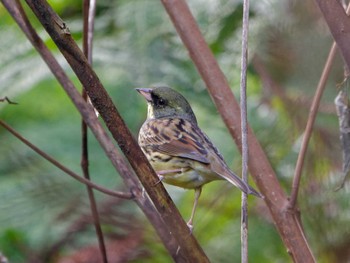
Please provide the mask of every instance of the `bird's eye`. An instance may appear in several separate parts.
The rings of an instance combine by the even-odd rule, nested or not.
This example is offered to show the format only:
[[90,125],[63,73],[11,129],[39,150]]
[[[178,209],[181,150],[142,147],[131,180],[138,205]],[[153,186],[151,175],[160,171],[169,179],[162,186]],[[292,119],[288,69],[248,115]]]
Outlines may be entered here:
[[157,101],[158,106],[164,106],[166,103],[167,102],[163,99],[161,98],[160,97]]

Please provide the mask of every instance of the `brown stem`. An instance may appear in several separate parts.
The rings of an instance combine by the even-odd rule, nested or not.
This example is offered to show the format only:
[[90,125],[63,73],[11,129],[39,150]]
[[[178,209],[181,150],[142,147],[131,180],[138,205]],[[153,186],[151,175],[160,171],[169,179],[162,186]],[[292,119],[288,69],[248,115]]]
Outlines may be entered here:
[[[148,195],[144,195],[139,191],[137,181],[132,173],[99,123],[91,107],[86,104],[64,72],[32,27],[27,19],[21,16],[17,6],[13,5],[14,0],[1,0],[4,4],[33,45],[38,51],[69,96],[98,140],[115,167],[123,178],[128,187],[133,190],[136,196],[135,200],[152,224],[171,255],[178,262],[208,262],[207,258],[194,237],[190,235],[187,226],[170,198],[161,184],[157,184],[158,178],[154,172],[124,123],[98,78],[87,62],[84,56],[70,35],[66,25],[51,8],[46,1],[26,1],[68,61],[82,83],[86,88],[94,106],[97,108],[114,138],[115,138],[139,177]],[[154,203],[150,203],[149,196]],[[155,204],[157,211],[153,208]]]
[[73,172],[53,158],[47,154],[31,143],[12,128],[7,124],[4,121],[0,120],[0,125],[4,127],[6,129],[17,138],[45,159],[47,160],[61,170],[75,179],[82,183],[103,193],[113,196],[125,199],[131,199],[135,197],[132,193],[128,193],[113,191],[98,185],[94,183],[89,180],[82,177]]
[[316,4],[317,3],[323,15],[333,37],[343,56],[345,62],[350,69],[350,45],[349,47],[350,39],[350,22],[349,18],[340,2],[332,0],[316,0]]
[[[83,51],[86,58],[87,58],[90,65],[92,64],[92,48],[93,30],[95,11],[94,13],[96,2],[92,0],[83,0],[83,15],[84,19],[83,28]],[[108,263],[107,255],[104,238],[102,230],[98,211],[95,197],[92,188],[87,187],[88,194],[93,221],[98,241],[102,260],[104,263]],[[88,147],[88,132],[86,123],[82,120],[81,126],[82,138],[82,142],[81,165],[83,174],[86,179],[90,180],[89,168]],[[87,95],[84,88],[81,94],[86,102],[87,100]]]
[[[200,74],[205,82],[215,104],[237,145],[241,150],[240,117],[240,108],[231,90],[225,77],[219,67],[213,55],[205,41],[185,1],[181,0],[161,0],[164,6],[173,22],[176,29],[186,47]],[[287,209],[288,199],[283,191],[269,162],[261,146],[248,125],[249,166],[250,171],[259,189],[265,197],[265,201],[268,207],[288,251],[295,262],[315,262],[312,252],[309,247],[295,212],[292,212]]]
[[[337,46],[335,42],[332,45],[321,76],[316,91],[310,110],[309,115],[302,142],[300,151],[298,157],[292,186],[291,197],[289,202],[289,206],[292,210],[295,208],[297,200],[299,188],[301,175],[306,153],[313,129],[314,124],[317,114],[319,106],[329,75],[334,59],[337,50]],[[346,13],[350,13],[350,5],[349,3]],[[350,30],[350,27],[347,29]]]
[[[29,22],[24,12],[22,7],[18,1],[6,0],[2,0],[3,3],[25,34],[32,44],[35,47],[73,102],[86,122],[115,168],[123,178],[126,185],[131,189],[135,196],[134,200],[152,224],[171,256],[178,262],[187,262],[187,258],[183,250],[178,251],[179,244],[172,234],[168,230],[164,222],[159,215],[148,196],[143,194],[139,187],[139,182],[130,168],[122,156],[121,156],[111,140],[98,121],[94,112],[90,105],[86,104],[72,83],[51,53],[37,34]],[[64,34],[68,31],[57,24],[60,20],[54,20]]]
[[336,45],[337,44],[333,43],[320,79],[317,87],[315,95],[313,99],[309,114],[308,120],[306,125],[300,151],[298,157],[294,174],[291,195],[289,203],[289,209],[295,209],[297,201],[298,193],[300,184],[301,174],[308,146],[311,136],[313,129],[314,123],[317,115],[319,104],[323,94],[330,71],[336,52]]

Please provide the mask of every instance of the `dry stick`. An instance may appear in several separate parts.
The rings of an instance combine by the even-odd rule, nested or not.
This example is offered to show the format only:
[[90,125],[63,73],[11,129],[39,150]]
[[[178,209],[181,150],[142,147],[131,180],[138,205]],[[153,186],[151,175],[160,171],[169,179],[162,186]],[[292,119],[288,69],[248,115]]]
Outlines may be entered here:
[[6,96],[2,98],[0,98],[0,102],[8,101],[6,102],[9,104],[19,104],[17,103],[12,101]]
[[[170,254],[176,262],[186,262],[189,260],[183,249],[178,251],[179,244],[167,227],[167,226],[159,215],[148,196],[144,194],[139,188],[139,182],[125,160],[120,154],[107,134],[98,121],[96,116],[91,106],[85,102],[56,60],[31,25],[27,18],[19,1],[7,0],[1,0],[4,5],[23,31],[32,44],[37,50],[52,72],[67,93],[86,122],[115,168],[123,178],[124,182],[132,192],[135,198],[134,200],[146,216],[153,226]],[[59,30],[66,34],[67,30],[64,26],[63,21],[56,15],[54,19],[50,15],[50,21],[55,21],[55,26],[59,27]],[[95,75],[94,81],[98,80]],[[81,51],[76,47],[77,52]],[[80,71],[83,73],[86,71]],[[81,55],[85,60],[84,56]]]
[[[249,0],[243,0],[243,14],[242,37],[242,45],[241,72],[240,93],[241,123],[242,145],[242,178],[244,182],[248,184],[248,148],[247,135],[248,131],[247,126],[247,97],[246,93],[247,85],[247,68],[248,46],[249,17]],[[241,263],[248,263],[248,210],[247,193],[242,192],[241,209]]]
[[[92,47],[93,31],[95,12],[96,2],[93,0],[83,0],[83,15],[84,19],[83,26],[83,50],[84,54],[88,60],[89,64],[92,65]],[[102,262],[108,263],[107,254],[102,230],[98,211],[96,202],[92,188],[87,187],[87,189],[90,205],[93,221],[99,245],[99,249],[101,254]],[[88,147],[88,133],[87,126],[83,119],[82,119],[81,123],[82,141],[81,166],[83,174],[86,179],[90,180],[89,168]],[[86,102],[87,100],[87,95],[84,88],[81,94]]]
[[[306,126],[300,151],[298,157],[293,180],[291,195],[289,206],[292,210],[296,206],[299,189],[301,175],[306,154],[308,146],[312,133],[314,124],[318,111],[319,106],[329,75],[334,59],[337,50],[337,46],[335,42],[333,42],[320,79],[317,87],[315,95],[313,99],[309,114],[308,120]],[[350,10],[350,5],[349,3],[346,13],[349,14]]]
[[17,132],[11,127],[7,124],[4,121],[0,120],[0,125],[4,127],[6,129],[17,138],[37,153],[45,159],[61,170],[75,179],[80,182],[105,194],[120,198],[126,199],[130,199],[134,198],[134,197],[133,193],[127,193],[116,191],[110,190],[94,183],[80,176],[69,169],[63,165],[43,151],[30,142]]
[[[190,232],[186,224],[162,184],[158,184],[159,179],[153,170],[122,119],[109,96],[95,73],[88,64],[86,59],[68,32],[65,24],[61,19],[51,8],[46,1],[36,0],[27,0],[27,2],[51,37],[67,60],[86,89],[93,104],[101,115],[111,133],[123,151],[139,178],[149,196],[143,196],[138,190],[137,185],[131,171],[125,170],[120,172],[129,187],[136,192],[136,202],[149,219],[171,255],[178,262],[208,262],[208,259],[196,240]],[[32,28],[32,32],[27,36],[40,52],[45,49],[43,57],[52,71],[59,80],[83,116],[85,121],[96,136],[100,135],[93,129],[93,125],[99,124],[90,106],[85,103],[72,84],[54,59],[52,55],[43,44],[40,39],[40,45],[36,44],[39,39],[36,35],[34,40],[32,33],[36,34]],[[111,161],[118,166],[122,163],[123,168],[129,167],[117,157],[117,153],[111,141],[109,145],[103,145],[105,151],[108,157],[112,157]],[[150,197],[159,213],[158,216],[148,198]],[[11,6],[11,0],[1,0]],[[180,250],[176,249],[180,246]]]
[[[331,33],[338,47],[342,54],[344,61],[350,69],[350,44],[349,46],[350,40],[350,20],[348,16],[349,12],[344,10],[341,3],[337,1],[331,0],[316,0],[317,3],[327,23]],[[349,5],[347,9],[349,11]]]
[[[240,108],[228,84],[213,55],[205,41],[185,1],[183,0],[161,0],[183,42],[188,50],[191,57],[203,79],[205,82],[215,104],[231,134],[239,148],[241,148],[240,117]],[[295,212],[287,210],[288,200],[279,183],[268,159],[257,139],[248,125],[249,167],[251,173],[259,189],[265,197],[265,201],[270,211],[276,226],[283,240],[288,252],[292,257],[295,262],[315,262],[311,249],[309,247]]]
[[302,170],[308,146],[313,129],[313,126],[317,115],[319,104],[323,94],[333,62],[336,52],[337,48],[335,43],[333,43],[331,48],[324,68],[316,90],[315,96],[314,96],[310,110],[308,119],[304,133],[300,151],[298,157],[295,170],[292,187],[290,200],[289,203],[289,208],[294,209],[296,205],[297,201],[301,175]]

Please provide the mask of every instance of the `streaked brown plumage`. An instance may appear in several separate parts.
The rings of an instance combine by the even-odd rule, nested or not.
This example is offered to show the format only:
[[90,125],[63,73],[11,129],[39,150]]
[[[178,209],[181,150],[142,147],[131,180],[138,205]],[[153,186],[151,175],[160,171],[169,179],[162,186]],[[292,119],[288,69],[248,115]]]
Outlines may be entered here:
[[147,119],[141,128],[139,134],[139,144],[154,169],[160,177],[163,182],[173,185],[188,189],[196,189],[196,194],[195,203],[193,208],[191,217],[188,223],[191,227],[195,210],[201,190],[202,185],[215,180],[225,179],[247,194],[252,194],[259,197],[263,197],[257,191],[245,183],[234,173],[229,169],[223,158],[211,141],[198,127],[196,118],[188,102],[182,95],[171,89],[165,86],[159,86],[149,89],[137,89],[138,92],[144,96],[148,104],[148,114]]

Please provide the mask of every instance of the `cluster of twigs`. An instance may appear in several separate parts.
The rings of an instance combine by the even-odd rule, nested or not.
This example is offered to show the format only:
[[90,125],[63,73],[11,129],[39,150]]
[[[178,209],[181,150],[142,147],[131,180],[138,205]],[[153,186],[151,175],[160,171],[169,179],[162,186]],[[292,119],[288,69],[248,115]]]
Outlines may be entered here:
[[[99,122],[91,105],[86,102],[33,28],[18,0],[2,0],[2,2],[56,77],[80,113],[84,121],[83,132],[86,136],[85,124],[89,127],[117,171],[123,177],[127,192],[119,192],[105,189],[89,181],[88,168],[87,147],[83,149],[82,165],[85,178],[70,172],[68,168],[58,163],[54,164],[81,182],[87,185],[96,228],[104,261],[107,262],[102,233],[98,221],[97,209],[93,196],[92,188],[120,198],[133,199],[150,221],[173,259],[178,262],[208,262],[209,260],[181,217],[172,201],[152,169],[125,124],[90,64],[91,60],[91,42],[93,19],[93,1],[88,5],[86,0],[85,19],[86,26],[84,30],[85,38],[84,54],[79,48],[70,35],[68,27],[44,0],[26,0],[26,2],[60,50],[77,76],[94,106],[100,114],[110,132],[119,145],[129,163],[121,155]],[[290,200],[282,189],[270,164],[261,146],[248,124],[242,128],[247,131],[246,146],[250,149],[245,154],[249,169],[259,189],[265,198],[265,202],[270,212],[287,250],[295,262],[316,262],[303,232],[297,207],[297,199],[303,162],[320,100],[331,62],[328,61],[320,82],[318,91],[313,101],[301,151],[299,156]],[[161,0],[164,6],[198,70],[206,84],[214,102],[237,145],[242,150],[241,131],[241,110],[224,76],[203,37],[185,1],[181,0]],[[349,34],[344,34],[344,28],[350,31],[350,22],[341,5],[335,1],[325,0],[316,0],[342,53],[346,63],[350,66]],[[46,155],[29,142],[25,143],[43,156]],[[1,120],[2,125],[15,134],[17,134]],[[334,52],[335,45],[333,46],[329,60]],[[141,185],[145,190],[147,194],[142,194]],[[44,157],[54,163],[54,158]],[[83,143],[86,146],[86,138]]]

